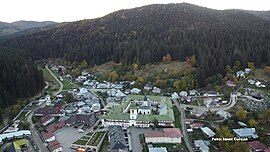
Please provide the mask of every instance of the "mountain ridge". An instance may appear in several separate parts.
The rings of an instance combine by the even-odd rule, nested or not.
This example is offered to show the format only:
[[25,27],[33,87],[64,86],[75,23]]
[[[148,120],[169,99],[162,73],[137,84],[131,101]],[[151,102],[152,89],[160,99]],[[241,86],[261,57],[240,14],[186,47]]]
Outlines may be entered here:
[[236,61],[240,61],[245,66],[250,60],[257,66],[264,64],[270,64],[269,60],[270,56],[270,45],[270,22],[255,15],[241,10],[216,10],[185,3],[179,4],[156,4],[136,8],[117,11],[100,18],[78,21],[70,23],[60,24],[56,27],[41,31],[23,35],[6,41],[3,45],[16,47],[27,50],[31,54],[34,59],[55,58],[64,58],[69,62],[85,60],[92,65],[97,64],[101,64],[111,60],[118,62],[123,62],[129,64],[135,63],[146,64],[160,61],[163,56],[168,53],[172,56],[173,60],[183,60],[188,56],[196,55],[201,70],[201,74],[207,76],[217,73],[225,74],[225,70],[226,65],[233,66]]
[[30,29],[44,27],[54,25],[58,23],[51,21],[44,21],[40,22],[36,21],[31,21],[19,20],[21,21],[10,22],[12,23],[1,22],[0,20],[0,37],[3,36],[11,35],[17,33],[17,32],[21,32],[25,30]]

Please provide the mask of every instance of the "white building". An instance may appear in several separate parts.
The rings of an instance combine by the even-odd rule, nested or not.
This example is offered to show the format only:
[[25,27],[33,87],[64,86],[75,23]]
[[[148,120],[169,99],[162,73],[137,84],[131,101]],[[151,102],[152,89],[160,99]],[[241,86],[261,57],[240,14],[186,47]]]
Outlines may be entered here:
[[133,88],[130,92],[132,94],[138,94],[142,91],[141,90],[137,88]]
[[216,134],[208,127],[204,127],[200,129],[204,132],[203,133],[205,134],[209,137],[214,137]]
[[177,128],[165,128],[164,127],[163,132],[158,132],[146,133],[144,134],[145,138],[145,142],[148,143],[176,143],[174,144],[179,143],[181,143],[181,139],[182,135],[180,130]]
[[172,99],[179,99],[179,97],[177,93],[175,91],[172,95]]
[[215,113],[221,117],[224,117],[222,118],[227,119],[231,117],[231,114],[229,112],[222,110],[220,110]]
[[95,103],[91,106],[91,110],[94,112],[96,112],[100,111],[101,107],[99,103]]
[[160,94],[161,93],[161,89],[157,87],[154,87],[152,91],[153,93]]
[[20,130],[20,131],[8,133],[2,134],[0,134],[0,143],[2,143],[4,139],[8,139],[8,140],[16,138],[22,138],[26,136],[30,137],[31,136],[31,132],[28,130]]

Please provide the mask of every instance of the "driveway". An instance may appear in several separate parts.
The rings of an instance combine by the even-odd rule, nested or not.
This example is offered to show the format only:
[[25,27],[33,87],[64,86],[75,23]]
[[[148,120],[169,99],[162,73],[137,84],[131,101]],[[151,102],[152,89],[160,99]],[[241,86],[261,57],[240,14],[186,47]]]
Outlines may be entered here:
[[140,142],[139,135],[142,134],[152,132],[161,132],[162,130],[163,129],[158,130],[158,129],[153,130],[152,128],[143,129],[141,128],[130,127],[128,130],[129,140],[129,146],[132,150],[132,152],[142,152],[142,146]]

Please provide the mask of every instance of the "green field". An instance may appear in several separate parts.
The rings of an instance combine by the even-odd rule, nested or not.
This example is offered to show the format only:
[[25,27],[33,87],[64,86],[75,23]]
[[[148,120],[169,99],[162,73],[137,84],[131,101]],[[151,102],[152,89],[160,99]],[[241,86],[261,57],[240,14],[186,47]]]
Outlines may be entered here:
[[85,145],[94,146],[98,146],[98,145],[101,141],[101,140],[106,133],[105,131],[99,131],[101,132],[89,133],[79,139],[72,144],[82,145],[85,146]]
[[154,147],[166,147],[167,149],[167,151],[172,152],[178,152],[180,150],[188,151],[185,145],[183,144],[171,144],[161,143],[159,144],[153,144]]
[[46,68],[42,68],[41,71],[42,69],[44,79],[45,81],[50,83],[50,85],[47,91],[48,91],[48,92],[51,96],[52,92],[53,92],[58,90],[60,86],[59,84],[55,79],[49,72]]
[[180,115],[179,111],[176,106],[173,106],[174,115],[175,119],[175,127],[177,128],[181,128],[180,125],[180,118],[179,120]]
[[70,90],[78,88],[75,84],[69,81],[64,79],[62,83],[63,83],[63,90]]

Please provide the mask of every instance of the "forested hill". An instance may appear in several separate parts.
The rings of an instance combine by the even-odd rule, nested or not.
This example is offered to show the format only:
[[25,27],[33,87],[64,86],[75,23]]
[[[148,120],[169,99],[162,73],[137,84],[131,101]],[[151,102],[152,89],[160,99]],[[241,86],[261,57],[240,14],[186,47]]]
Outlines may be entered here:
[[6,106],[14,104],[16,100],[16,98],[22,98],[31,96],[38,92],[43,88],[44,84],[42,72],[37,70],[37,69],[32,60],[28,57],[26,53],[20,50],[16,49],[4,48],[0,48],[0,103],[0,107],[6,107]]
[[63,57],[70,61],[80,61],[85,60],[92,64],[100,64],[112,60],[116,62],[136,63],[143,64],[161,61],[161,58],[167,53],[171,54],[173,60],[182,60],[187,56],[195,54],[200,66],[200,73],[202,78],[218,73],[224,74],[225,65],[233,65],[237,59],[245,66],[249,60],[253,62],[258,66],[264,63],[270,64],[270,22],[245,11],[237,10],[231,10],[219,11],[184,3],[180,4],[166,4],[152,5],[126,10],[121,10],[100,18],[89,20],[84,20],[67,24],[54,28],[31,34],[27,34],[5,42],[5,46],[14,46],[19,48],[28,50],[34,59]]

